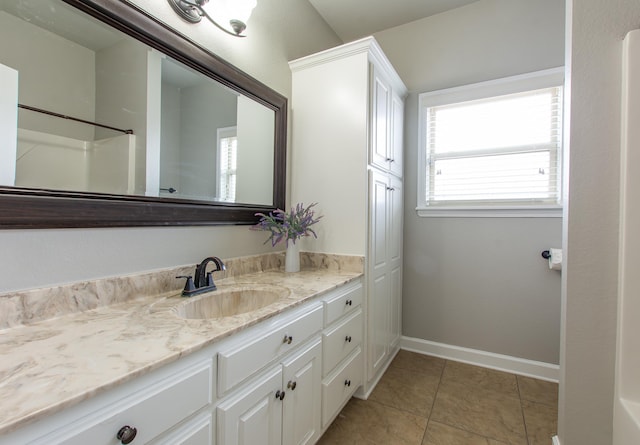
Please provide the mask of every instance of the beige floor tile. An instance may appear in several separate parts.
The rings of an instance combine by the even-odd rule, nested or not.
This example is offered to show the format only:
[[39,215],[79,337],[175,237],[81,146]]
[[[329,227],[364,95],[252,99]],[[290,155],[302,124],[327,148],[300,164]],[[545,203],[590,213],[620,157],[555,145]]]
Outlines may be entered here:
[[351,400],[330,427],[318,443],[320,445],[368,445],[372,444],[381,445],[420,445],[428,422],[426,418],[413,415],[408,412],[385,406],[376,402],[351,399]]
[[446,363],[442,378],[442,383],[455,382],[464,382],[465,385],[472,387],[495,391],[513,397],[519,398],[516,376],[508,373],[448,360]]
[[444,376],[437,393],[436,399],[430,420],[442,423],[483,436],[512,444],[526,445],[527,441],[521,406],[519,398],[510,396],[498,391],[483,388],[473,382],[445,381]]
[[404,350],[400,350],[394,359],[391,363],[390,367],[412,370],[440,376],[445,364],[445,360],[440,358],[425,355]]
[[506,442],[501,442],[472,433],[454,428],[431,420],[428,425],[422,445],[504,445]]
[[544,404],[527,401],[523,401],[522,403],[529,445],[550,445],[552,441],[552,437],[557,434],[557,408]]
[[548,405],[557,406],[558,402],[558,383],[548,382],[528,377],[517,376],[517,379],[521,398],[524,400],[547,404]]
[[367,401],[352,399],[343,410],[318,443],[322,445],[493,445],[550,445],[552,436],[556,434],[557,420],[558,385],[534,379],[401,350]]
[[440,373],[430,372],[434,370],[414,371],[414,370],[390,366],[370,396],[369,400],[409,412],[418,416],[429,417],[440,379]]

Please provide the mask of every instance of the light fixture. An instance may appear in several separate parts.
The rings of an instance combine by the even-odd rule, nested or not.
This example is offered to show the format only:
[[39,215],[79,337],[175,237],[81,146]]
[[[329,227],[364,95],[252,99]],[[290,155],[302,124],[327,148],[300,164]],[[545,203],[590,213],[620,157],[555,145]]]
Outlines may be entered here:
[[[205,6],[210,0],[167,0],[175,12],[183,19],[191,23],[197,23],[201,21],[202,17],[205,17],[217,27],[226,33],[238,37],[246,37],[242,33],[246,28],[246,24],[254,7],[256,6],[257,0],[214,0],[216,9],[214,13],[212,6],[206,8],[212,11],[207,13]],[[223,23],[228,22],[231,30],[221,25],[219,22]],[[219,20],[214,19],[215,16]]]

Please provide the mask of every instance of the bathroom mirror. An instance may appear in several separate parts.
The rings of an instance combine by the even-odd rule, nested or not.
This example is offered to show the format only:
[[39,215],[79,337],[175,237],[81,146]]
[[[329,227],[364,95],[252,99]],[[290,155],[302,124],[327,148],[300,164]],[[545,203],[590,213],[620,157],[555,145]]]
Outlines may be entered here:
[[0,228],[92,227],[109,226],[248,224],[256,221],[254,214],[285,206],[286,98],[181,35],[132,4],[117,0],[14,0],[0,4],[0,70],[8,68],[16,82],[0,82],[0,110],[10,110],[17,91],[18,110],[16,135],[0,131]]

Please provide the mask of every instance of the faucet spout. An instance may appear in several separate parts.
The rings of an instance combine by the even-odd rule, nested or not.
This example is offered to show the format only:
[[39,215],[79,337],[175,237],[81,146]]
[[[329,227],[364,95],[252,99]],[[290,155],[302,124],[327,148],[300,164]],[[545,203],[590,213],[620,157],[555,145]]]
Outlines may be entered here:
[[[195,285],[196,289],[207,287],[211,287],[213,291],[215,287],[211,273],[217,271],[221,271],[226,270],[224,263],[217,257],[207,257],[196,267],[195,280]],[[211,262],[215,263],[216,269],[211,271],[213,272],[207,273],[206,272],[207,265]]]

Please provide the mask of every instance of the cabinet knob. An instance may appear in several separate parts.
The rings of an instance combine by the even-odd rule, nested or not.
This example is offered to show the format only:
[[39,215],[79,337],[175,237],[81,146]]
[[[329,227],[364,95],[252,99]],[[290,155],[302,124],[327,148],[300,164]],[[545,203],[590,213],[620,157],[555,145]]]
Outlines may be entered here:
[[275,395],[275,398],[280,400],[282,401],[285,397],[285,392],[280,390],[278,390]]
[[285,335],[283,339],[283,343],[287,344],[291,344],[293,339],[292,336]]
[[289,381],[287,385],[287,388],[292,390],[296,390],[295,389],[297,385],[297,382],[293,381]]
[[345,301],[345,304],[349,306],[352,306],[352,302],[353,303],[351,299],[349,299]]
[[347,379],[346,381],[345,379],[345,386],[350,387],[351,385],[351,381]]
[[120,440],[122,444],[128,444],[132,442],[135,438],[137,434],[137,429],[126,425],[119,430],[116,436],[118,440]]
[[349,335],[348,334],[345,338],[345,341],[350,343],[352,341],[352,337]]
[[389,191],[395,191],[395,188],[391,187],[390,187],[385,188]]

